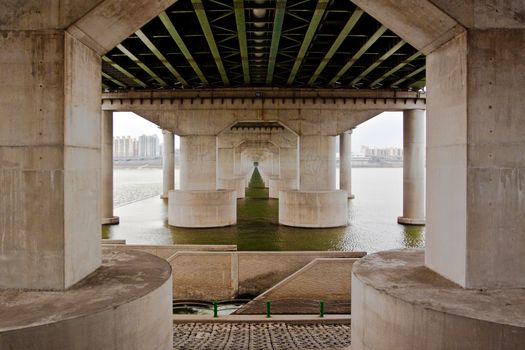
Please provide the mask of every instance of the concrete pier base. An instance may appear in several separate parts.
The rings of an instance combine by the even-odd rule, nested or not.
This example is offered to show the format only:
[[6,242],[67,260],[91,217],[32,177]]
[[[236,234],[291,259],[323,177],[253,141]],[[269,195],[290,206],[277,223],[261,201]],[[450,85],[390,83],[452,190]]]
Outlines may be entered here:
[[398,217],[397,221],[399,222],[397,223],[404,225],[408,225],[425,226],[426,222],[425,218],[421,218],[421,219],[414,218]]
[[235,190],[236,192],[237,199],[240,199],[245,198],[245,177],[243,176],[233,178],[229,179],[222,178],[224,179],[219,179],[219,187],[220,189],[229,190]]
[[172,226],[194,228],[222,227],[236,224],[236,190],[175,190],[169,192],[168,207],[168,224]]
[[269,198],[274,199],[278,199],[279,197],[280,184],[280,180],[279,177],[270,177],[268,184],[269,190]]
[[387,251],[369,255],[354,264],[352,278],[352,350],[375,349],[373,350],[438,349],[486,350],[493,349],[521,349],[525,343],[525,289],[501,289],[489,290],[465,289],[446,279],[424,266],[424,250],[411,249]]
[[312,228],[324,228],[345,226],[348,225],[348,205],[347,192],[338,190],[328,191],[302,191],[287,190],[279,192],[279,223],[288,226]]
[[113,217],[106,218],[102,218],[102,225],[114,225],[119,224],[119,222],[120,218],[117,216],[111,216]]
[[173,348],[172,313],[172,294],[171,267],[165,260],[142,252],[123,252],[104,250],[102,266],[75,286],[65,291],[46,291],[0,290],[0,349],[23,350],[53,350],[57,349],[100,350],[111,350],[124,349],[139,350],[150,349],[167,350]]

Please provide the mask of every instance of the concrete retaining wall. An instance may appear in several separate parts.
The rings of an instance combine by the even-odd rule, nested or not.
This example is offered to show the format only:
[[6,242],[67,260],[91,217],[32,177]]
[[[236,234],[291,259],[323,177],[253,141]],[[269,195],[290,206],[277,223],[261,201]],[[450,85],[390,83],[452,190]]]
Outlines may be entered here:
[[272,313],[280,313],[284,314],[303,313],[314,314],[319,312],[319,303],[322,299],[325,303],[325,312],[330,313],[351,313],[351,275],[353,263],[359,259],[351,258],[317,258],[307,265],[275,285],[236,312],[236,314],[260,314],[265,312],[267,300],[272,302]]
[[104,241],[102,245],[105,248],[115,249],[129,251],[142,251],[162,258],[167,259],[171,256],[180,251],[237,251],[237,245],[190,245],[192,244],[184,245],[130,245],[118,243],[106,244]]
[[302,268],[317,258],[360,258],[366,253],[356,252],[202,252],[180,251],[167,259],[173,269],[173,298],[181,300],[221,300],[230,299],[240,296],[255,296],[264,292],[284,279]]

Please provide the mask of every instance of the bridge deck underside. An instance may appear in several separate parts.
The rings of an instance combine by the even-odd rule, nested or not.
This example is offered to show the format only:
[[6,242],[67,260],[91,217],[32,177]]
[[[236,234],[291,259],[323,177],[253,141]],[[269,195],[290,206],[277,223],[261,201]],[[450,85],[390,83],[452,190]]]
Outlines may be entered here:
[[362,89],[381,89],[417,90],[425,85],[425,56],[357,7],[349,0],[179,0],[109,52],[103,58],[103,86],[106,91],[152,89],[247,87],[259,87],[263,86]]

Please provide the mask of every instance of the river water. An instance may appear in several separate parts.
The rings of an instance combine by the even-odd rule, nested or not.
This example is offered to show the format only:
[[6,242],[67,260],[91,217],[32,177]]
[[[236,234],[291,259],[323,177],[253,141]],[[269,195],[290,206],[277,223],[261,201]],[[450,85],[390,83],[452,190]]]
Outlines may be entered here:
[[162,169],[145,169],[115,169],[115,214],[121,217],[120,224],[103,228],[103,238],[126,239],[129,244],[236,244],[239,250],[313,250],[364,251],[371,252],[395,248],[424,246],[424,227],[411,227],[397,224],[397,217],[402,214],[402,168],[356,168],[352,170],[353,193],[357,197],[349,202],[349,226],[341,228],[323,229],[305,229],[286,227],[278,224],[278,201],[273,199],[249,198],[238,200],[238,225],[230,227],[213,229],[186,229],[167,226],[167,202],[159,197],[162,186]]

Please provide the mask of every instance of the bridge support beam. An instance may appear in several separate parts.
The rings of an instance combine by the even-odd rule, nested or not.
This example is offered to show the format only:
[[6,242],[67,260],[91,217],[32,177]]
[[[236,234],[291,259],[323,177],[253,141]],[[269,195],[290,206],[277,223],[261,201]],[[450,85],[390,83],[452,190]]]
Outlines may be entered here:
[[404,139],[403,144],[403,216],[398,217],[398,223],[408,225],[425,225],[425,149],[426,145],[425,136],[425,110],[408,110],[404,111],[403,122],[403,135]]
[[114,216],[113,189],[113,111],[103,111],[102,114],[101,128],[102,144],[102,152],[101,191],[101,208],[102,224],[106,225],[119,224],[119,216]]
[[175,186],[175,163],[174,140],[174,135],[172,132],[165,130],[162,131],[163,137],[163,154],[162,158],[163,174],[163,191],[161,197],[165,199],[168,198],[169,191],[174,190]]
[[351,161],[351,138],[352,130],[350,130],[340,134],[340,152],[339,150],[340,158],[340,189],[347,192],[348,198],[354,198],[354,195],[352,193],[352,187],[351,174],[352,170]]

